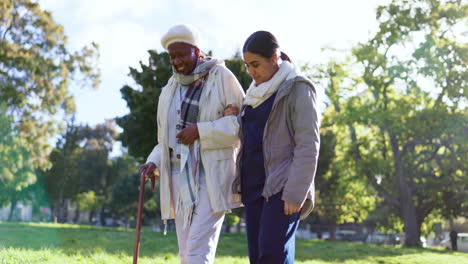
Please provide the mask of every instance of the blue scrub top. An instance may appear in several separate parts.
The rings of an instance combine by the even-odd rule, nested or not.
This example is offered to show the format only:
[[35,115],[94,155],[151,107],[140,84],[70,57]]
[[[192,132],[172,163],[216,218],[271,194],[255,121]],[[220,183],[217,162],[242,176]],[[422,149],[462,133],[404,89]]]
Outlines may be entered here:
[[263,139],[264,129],[272,108],[276,96],[276,92],[260,105],[255,108],[247,105],[243,110],[242,122],[243,148],[242,156],[241,179],[242,202],[245,204],[261,198],[265,182],[265,171],[263,151]]

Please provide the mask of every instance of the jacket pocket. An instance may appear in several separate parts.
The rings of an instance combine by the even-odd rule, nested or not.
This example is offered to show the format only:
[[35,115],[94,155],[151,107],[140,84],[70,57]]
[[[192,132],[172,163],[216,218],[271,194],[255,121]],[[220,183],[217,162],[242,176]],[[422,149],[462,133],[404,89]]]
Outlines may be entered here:
[[201,153],[205,158],[206,165],[204,164],[210,201],[212,208],[215,212],[227,210],[231,208],[232,193],[231,188],[235,175],[234,150],[231,148],[224,148],[222,149],[208,150]]

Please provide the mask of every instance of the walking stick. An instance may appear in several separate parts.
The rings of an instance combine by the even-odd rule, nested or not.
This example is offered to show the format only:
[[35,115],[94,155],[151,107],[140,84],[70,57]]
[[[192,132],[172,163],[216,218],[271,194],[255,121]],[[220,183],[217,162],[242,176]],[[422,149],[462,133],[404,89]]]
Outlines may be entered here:
[[[140,247],[141,220],[143,208],[144,198],[145,185],[146,181],[146,177],[144,175],[140,177],[140,189],[139,194],[138,209],[136,226],[135,235],[135,241],[133,259],[133,264],[138,264],[139,251]],[[151,180],[151,191],[154,191],[155,185],[155,176],[153,175],[154,176],[150,178]]]

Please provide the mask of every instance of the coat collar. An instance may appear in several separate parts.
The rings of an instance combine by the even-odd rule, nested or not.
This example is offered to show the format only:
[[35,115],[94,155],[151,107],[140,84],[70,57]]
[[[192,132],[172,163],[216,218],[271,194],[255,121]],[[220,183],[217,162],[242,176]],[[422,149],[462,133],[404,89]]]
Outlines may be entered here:
[[297,83],[302,82],[309,84],[311,86],[313,86],[310,80],[300,75],[297,76],[291,79],[289,79],[283,82],[278,89],[276,97],[273,105],[276,105],[278,101],[282,99],[284,97],[290,94],[293,88]]

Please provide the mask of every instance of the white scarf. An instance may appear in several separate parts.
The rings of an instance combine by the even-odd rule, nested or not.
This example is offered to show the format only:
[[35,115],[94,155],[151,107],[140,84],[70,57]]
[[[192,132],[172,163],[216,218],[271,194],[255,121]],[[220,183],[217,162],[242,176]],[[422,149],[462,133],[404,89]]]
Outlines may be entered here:
[[277,91],[281,83],[286,80],[293,78],[299,74],[295,66],[291,63],[287,61],[283,61],[280,65],[278,70],[271,79],[267,81],[262,83],[258,86],[255,85],[255,81],[252,82],[249,88],[246,93],[244,100],[244,104],[252,106],[252,108],[255,108],[261,104],[269,98],[273,94]]

